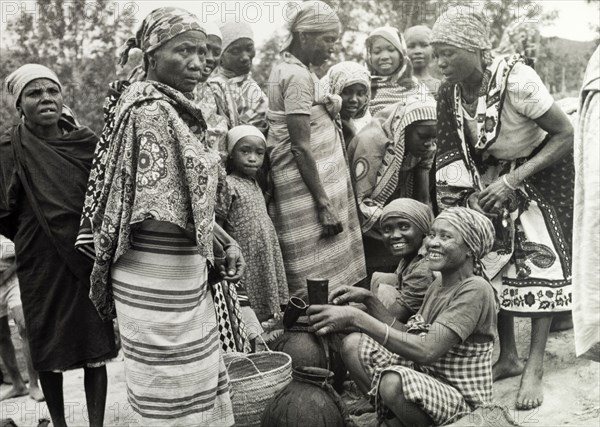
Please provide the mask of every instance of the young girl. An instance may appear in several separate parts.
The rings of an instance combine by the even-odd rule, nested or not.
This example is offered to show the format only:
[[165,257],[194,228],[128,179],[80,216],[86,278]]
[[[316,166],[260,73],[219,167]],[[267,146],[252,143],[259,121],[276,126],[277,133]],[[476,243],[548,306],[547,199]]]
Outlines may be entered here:
[[328,92],[335,95],[339,95],[342,99],[342,106],[340,112],[343,134],[346,146],[348,146],[353,137],[371,120],[371,116],[368,110],[370,97],[370,87],[371,81],[369,71],[363,66],[355,62],[350,61],[346,61],[336,64],[331,67],[326,75],[322,78],[321,82]]
[[413,67],[407,56],[407,49],[403,36],[393,27],[380,27],[371,32],[366,40],[367,56],[366,61],[372,76],[371,91],[370,113],[374,116],[379,112],[392,105],[405,100],[410,95],[427,93],[427,88],[416,79],[413,74]]
[[278,239],[273,225],[267,213],[265,201],[261,190],[255,178],[265,159],[266,143],[264,136],[256,127],[248,125],[243,125],[232,128],[227,135],[228,164],[229,174],[226,179],[227,187],[220,192],[216,210],[217,221],[241,246],[247,266],[240,283],[246,288],[251,305],[260,321],[280,317],[281,312],[280,305],[286,304],[289,296],[283,261]]
[[430,43],[431,31],[429,27],[422,25],[417,25],[407,29],[404,34],[407,46],[407,54],[413,66],[415,77],[426,86],[430,95],[435,97],[439,88],[441,81],[430,74],[430,65],[433,55],[432,48]]

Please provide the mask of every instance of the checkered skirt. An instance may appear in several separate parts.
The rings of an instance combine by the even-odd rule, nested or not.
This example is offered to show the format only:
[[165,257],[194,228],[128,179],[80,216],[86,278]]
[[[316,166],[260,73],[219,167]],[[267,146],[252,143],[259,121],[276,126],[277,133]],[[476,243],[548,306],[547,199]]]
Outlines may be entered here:
[[372,380],[372,389],[370,393],[375,402],[379,419],[382,420],[388,417],[390,411],[384,406],[379,394],[379,387],[382,376],[388,372],[394,372],[400,375],[405,399],[418,405],[430,416],[436,425],[441,425],[455,418],[462,413],[467,413],[481,405],[492,402],[492,358],[493,342],[481,343],[463,342],[455,346],[432,365],[423,365],[404,359],[388,350],[371,338],[363,334],[359,346],[359,357],[363,367]]

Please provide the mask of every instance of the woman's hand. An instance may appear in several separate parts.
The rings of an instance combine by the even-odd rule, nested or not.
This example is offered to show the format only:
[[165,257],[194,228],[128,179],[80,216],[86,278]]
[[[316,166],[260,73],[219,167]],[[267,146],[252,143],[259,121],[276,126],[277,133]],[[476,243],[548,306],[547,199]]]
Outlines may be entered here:
[[502,175],[493,182],[484,190],[479,194],[478,201],[480,207],[488,214],[492,213],[496,214],[500,212],[513,190],[507,186],[502,177]]
[[323,335],[346,330],[350,328],[357,328],[360,316],[366,315],[362,311],[356,308],[349,306],[323,305],[311,305],[307,310],[308,320],[314,329],[317,335]]
[[215,263],[222,277],[229,282],[236,282],[240,280],[244,272],[246,264],[240,247],[236,244],[230,244],[225,246],[225,254],[224,258],[215,259]]
[[335,208],[329,203],[325,204],[325,205],[318,207],[318,214],[319,220],[324,229],[324,235],[329,236],[337,235],[343,231],[343,226],[340,220],[337,212]]
[[355,303],[364,303],[368,300],[374,297],[373,293],[366,289],[360,287],[354,286],[344,286],[339,288],[332,293],[329,298],[330,302],[335,305],[345,305],[352,302]]

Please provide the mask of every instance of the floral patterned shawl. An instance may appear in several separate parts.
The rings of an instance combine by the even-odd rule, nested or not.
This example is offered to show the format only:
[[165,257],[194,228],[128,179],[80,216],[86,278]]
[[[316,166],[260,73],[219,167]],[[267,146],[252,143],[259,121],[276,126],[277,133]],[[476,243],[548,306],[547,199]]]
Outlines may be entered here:
[[116,107],[112,133],[104,160],[98,167],[105,169],[102,182],[89,181],[88,189],[95,187],[98,195],[92,199],[95,205],[91,218],[96,258],[91,277],[90,297],[103,318],[113,317],[115,313],[110,283],[110,266],[129,249],[132,226],[148,219],[170,222],[184,229],[193,223],[199,254],[212,261],[213,256],[212,249],[215,196],[219,179],[222,175],[217,153],[210,151],[204,144],[206,128],[201,112],[184,95],[170,87],[153,81],[133,82],[122,94]]

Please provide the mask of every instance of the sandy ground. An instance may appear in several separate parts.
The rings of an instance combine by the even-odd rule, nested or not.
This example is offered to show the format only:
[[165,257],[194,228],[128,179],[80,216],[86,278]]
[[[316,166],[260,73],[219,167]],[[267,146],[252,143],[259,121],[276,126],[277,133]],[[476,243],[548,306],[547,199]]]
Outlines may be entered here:
[[[518,411],[514,409],[514,402],[519,384],[519,377],[502,380],[494,384],[494,393],[496,402],[505,407],[517,422],[524,426],[600,426],[600,365],[584,359],[577,359],[574,353],[573,330],[551,334],[547,347],[545,369],[545,401],[541,407],[530,411]],[[105,422],[105,426],[118,426],[137,425],[132,411],[127,402],[122,361],[114,361],[108,364],[109,383]],[[64,374],[64,384],[67,420],[70,426],[88,426],[83,389],[83,370],[77,370]],[[18,426],[36,426],[39,418],[48,417],[47,406],[43,403],[36,403],[27,396],[0,402],[0,418],[12,418]],[[517,337],[520,354],[524,360],[528,352],[529,334],[529,321],[524,319],[517,321]],[[361,426],[376,426],[372,413],[354,419]],[[2,385],[2,390],[6,389],[9,385]]]

